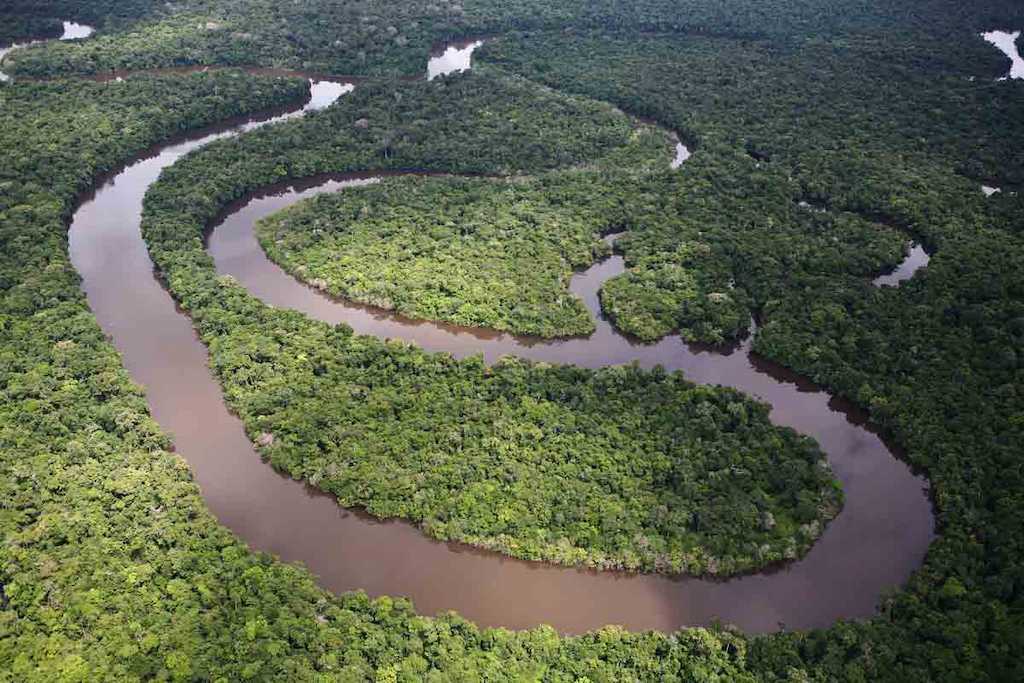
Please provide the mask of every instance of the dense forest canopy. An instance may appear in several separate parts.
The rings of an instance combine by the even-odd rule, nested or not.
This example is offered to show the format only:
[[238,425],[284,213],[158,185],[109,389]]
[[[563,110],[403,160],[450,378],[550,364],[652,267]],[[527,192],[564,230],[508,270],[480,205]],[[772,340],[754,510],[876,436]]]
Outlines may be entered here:
[[[261,449],[276,466],[378,516],[411,518],[436,538],[460,540],[528,559],[673,572],[728,574],[795,557],[807,549],[836,510],[840,499],[819,450],[807,439],[769,426],[766,409],[723,390],[695,388],[677,375],[608,369],[600,372],[508,362],[486,369],[478,358],[461,361],[359,336],[265,306],[216,274],[197,237],[224,204],[286,174],[297,177],[370,168],[422,168],[499,174],[504,167],[527,173],[548,168],[554,161],[611,156],[650,154],[650,149],[631,150],[636,132],[622,114],[600,117],[550,92],[517,110],[521,81],[466,73],[443,82],[403,86],[400,108],[391,110],[390,126],[411,132],[390,144],[385,155],[375,134],[350,135],[354,121],[386,118],[377,108],[394,86],[364,86],[328,110],[302,120],[212,144],[170,168],[148,193],[142,229],[155,261],[211,350],[213,368],[253,440],[271,441]],[[504,144],[506,158],[475,155],[470,150],[498,148],[502,140],[516,141],[525,127],[533,144]],[[659,155],[667,169],[667,140],[662,137]],[[563,121],[577,126],[559,134]],[[542,194],[546,178],[532,191]]]
[[[1020,462],[1024,431],[1024,81],[998,80],[1010,61],[978,36],[982,30],[1024,28],[1020,2],[753,0],[358,2],[13,0],[0,9],[0,41],[56,35],[62,18],[95,24],[97,38],[16,51],[3,67],[18,78],[0,92],[0,680],[789,680],[998,681],[1024,679],[1024,482]],[[386,76],[322,114],[214,144],[171,168],[147,200],[145,235],[155,261],[203,335],[228,402],[259,441],[272,463],[354,502],[427,522],[429,532],[528,556],[593,564],[690,571],[738,571],[807,549],[817,522],[834,513],[837,495],[813,443],[768,424],[765,406],[733,392],[691,385],[675,375],[631,370],[584,371],[508,361],[495,369],[364,338],[264,305],[234,283],[216,277],[200,237],[222,205],[271,182],[329,171],[408,168],[463,174],[537,175],[536,205],[561,186],[585,215],[614,200],[631,233],[619,242],[629,270],[602,291],[602,304],[619,328],[650,340],[673,333],[712,342],[738,336],[756,316],[755,349],[862,406],[930,479],[939,532],[921,569],[868,620],[754,637],[725,628],[637,634],[612,627],[571,639],[542,626],[522,633],[480,629],[454,615],[426,618],[400,599],[329,595],[302,569],[250,551],[216,523],[86,304],[67,254],[66,226],[78,196],[97,178],[163,138],[234,115],[303,99],[306,83],[236,72],[133,77],[116,84],[45,77],[186,64],[263,65]],[[564,173],[618,142],[632,125],[599,101],[679,132],[696,153],[680,171],[620,175],[625,164]],[[586,493],[606,496],[596,506],[547,488],[529,439],[571,423],[582,445],[561,434],[563,453],[587,453]],[[478,54],[489,68],[425,86],[392,77],[420,74],[429,46],[450,36],[496,34]],[[516,448],[470,472],[399,455],[447,439],[502,438]],[[935,252],[928,266],[898,288],[874,288],[870,277],[893,266],[912,237]],[[699,514],[683,520],[654,515],[667,478],[681,486]],[[474,495],[462,517],[436,514],[450,500],[414,494],[442,490],[448,476]],[[423,183],[439,194],[500,181],[397,181],[364,194]],[[377,449],[354,474],[338,445],[366,443]],[[664,549],[712,548],[697,561],[660,564]],[[687,473],[665,469],[670,448],[683,449],[699,467]],[[575,534],[575,551],[540,533]],[[511,504],[525,501],[547,513],[539,520]],[[595,256],[590,226],[573,235]],[[744,477],[707,477],[732,466],[749,471]],[[433,429],[442,420],[458,420],[474,429]],[[379,210],[399,211],[393,197],[382,196]],[[580,467],[575,458],[562,458],[551,469]],[[417,214],[436,221],[444,205]],[[340,427],[339,410],[360,427]],[[981,184],[1003,189],[986,198]]]

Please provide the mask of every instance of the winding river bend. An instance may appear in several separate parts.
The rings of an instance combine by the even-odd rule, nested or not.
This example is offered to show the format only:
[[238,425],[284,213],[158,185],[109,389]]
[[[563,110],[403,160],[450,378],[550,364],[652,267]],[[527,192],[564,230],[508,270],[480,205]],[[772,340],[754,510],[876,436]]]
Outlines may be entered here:
[[[85,38],[89,36],[93,33],[94,29],[87,25],[69,21],[64,21],[62,35],[56,40],[73,40]],[[0,48],[0,63],[11,52],[18,49],[45,42],[47,41],[45,40],[31,40],[20,43],[15,43],[6,47]],[[0,70],[0,82],[9,80],[10,76]]]
[[505,354],[592,367],[631,362],[682,370],[691,381],[732,386],[772,403],[772,420],[817,438],[846,489],[846,507],[804,559],[775,571],[723,581],[590,571],[520,561],[458,545],[434,542],[407,523],[378,521],[339,507],[333,499],[277,473],[259,460],[239,421],[225,407],[219,387],[207,368],[207,351],[156,277],[139,229],[143,195],[162,170],[184,154],[214,140],[326,105],[351,85],[313,81],[311,102],[286,114],[236,122],[161,145],[98,186],[75,213],[70,230],[70,253],[94,313],[121,353],[131,375],[145,387],[154,418],[173,434],[177,450],[189,463],[209,507],[219,520],[254,548],[307,564],[327,589],[410,596],[422,614],[454,610],[481,625],[520,628],[546,623],[563,632],[576,633],[613,623],[632,629],[668,630],[720,620],[753,632],[826,626],[837,619],[871,616],[881,594],[902,584],[921,561],[933,534],[933,520],[923,481],[892,455],[880,438],[864,425],[864,416],[799,377],[752,354],[749,341],[725,352],[686,345],[677,337],[642,346],[618,334],[600,315],[596,294],[601,283],[624,269],[621,257],[611,257],[572,278],[572,291],[581,296],[598,320],[598,330],[588,338],[546,341],[406,320],[378,311],[330,300],[287,276],[264,256],[252,234],[252,222],[302,198],[376,180],[372,175],[323,178],[273,189],[230,208],[209,243],[220,272],[230,273],[271,305],[293,307],[323,321],[350,323],[357,332],[412,340],[426,349],[463,356],[481,352],[489,361]]
[[903,261],[890,272],[880,275],[873,280],[874,286],[897,286],[902,282],[911,278],[921,268],[927,265],[930,260],[930,254],[925,250],[924,246],[916,241],[911,241],[909,250]]

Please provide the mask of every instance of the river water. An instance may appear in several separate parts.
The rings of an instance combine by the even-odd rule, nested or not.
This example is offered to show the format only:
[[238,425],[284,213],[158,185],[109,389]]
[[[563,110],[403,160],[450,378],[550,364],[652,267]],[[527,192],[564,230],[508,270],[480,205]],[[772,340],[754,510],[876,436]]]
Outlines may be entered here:
[[483,45],[484,39],[470,38],[440,45],[432,50],[428,61],[427,80],[433,80],[439,76],[464,71],[470,69],[472,55],[475,50]]
[[[63,21],[63,33],[57,40],[73,40],[87,37],[95,31],[92,27],[74,22],[68,21]],[[45,42],[45,40],[31,40],[26,42],[16,43],[6,47],[0,48],[0,63],[2,63],[5,57],[14,50],[25,47]],[[7,81],[10,77],[5,73],[0,70],[0,81]]]
[[160,145],[99,184],[75,213],[70,230],[70,253],[94,313],[121,353],[128,371],[145,389],[155,419],[172,433],[177,452],[189,462],[210,511],[252,547],[307,564],[324,587],[336,591],[362,589],[373,595],[408,595],[424,615],[453,610],[483,626],[529,627],[544,623],[571,634],[615,623],[631,629],[670,629],[720,620],[753,632],[826,626],[837,619],[870,616],[882,592],[899,587],[920,563],[934,532],[925,481],[911,472],[864,423],[864,415],[799,377],[751,353],[749,340],[728,351],[686,345],[676,336],[645,346],[618,334],[601,315],[596,296],[601,283],[624,270],[621,257],[614,256],[573,277],[571,288],[597,317],[598,330],[587,338],[547,341],[398,318],[384,312],[331,300],[292,279],[266,258],[252,234],[252,222],[303,198],[377,180],[375,175],[325,177],[271,188],[228,209],[208,244],[220,272],[231,274],[270,305],[293,307],[326,322],[346,322],[362,333],[412,340],[428,350],[464,356],[480,352],[489,362],[504,354],[593,367],[631,362],[682,370],[691,381],[732,386],[772,403],[772,421],[812,436],[821,444],[846,492],[846,507],[804,559],[770,572],[723,581],[591,571],[525,562],[459,545],[434,542],[406,522],[381,522],[339,507],[333,499],[276,472],[259,460],[238,419],[227,411],[219,387],[207,368],[208,354],[190,324],[157,279],[139,230],[143,195],[165,167],[210,141],[324,106],[352,86],[314,81],[311,102],[288,113],[232,123]]
[[896,286],[912,277],[921,268],[927,265],[931,257],[920,243],[912,240],[908,253],[898,266],[892,271],[876,277],[873,281],[874,286]]
[[983,39],[992,44],[1010,58],[1011,66],[1006,76],[1000,78],[999,80],[1016,79],[1024,79],[1024,60],[1021,56],[1016,42],[1020,35],[1020,31],[1009,32],[1005,31],[991,31],[981,34]]

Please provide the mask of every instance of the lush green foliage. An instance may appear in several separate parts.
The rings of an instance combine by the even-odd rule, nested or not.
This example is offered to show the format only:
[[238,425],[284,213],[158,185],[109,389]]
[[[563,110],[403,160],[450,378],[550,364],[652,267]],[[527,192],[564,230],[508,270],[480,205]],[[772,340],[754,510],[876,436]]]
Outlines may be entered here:
[[[347,190],[335,197],[321,197],[266,224],[260,231],[265,249],[291,272],[333,293],[419,317],[552,336],[590,330],[579,303],[568,298],[574,314],[565,318],[565,280],[571,268],[589,264],[604,248],[593,241],[597,234],[627,230],[617,247],[625,252],[630,271],[603,287],[602,306],[619,328],[642,339],[653,340],[679,329],[690,340],[716,342],[737,338],[747,330],[752,310],[809,274],[845,272],[866,277],[895,265],[907,239],[896,230],[848,213],[815,211],[798,203],[806,191],[778,167],[764,165],[719,143],[716,156],[706,150],[687,162],[684,173],[670,172],[657,150],[658,136],[646,135],[600,158],[584,173],[550,173],[531,181],[519,179],[514,184],[446,179],[388,181],[383,187]],[[458,167],[488,172],[468,150]],[[538,323],[533,301],[546,302],[547,317]],[[432,169],[452,168],[432,160],[442,151],[434,149],[426,156]],[[350,232],[344,217],[360,214]],[[551,140],[556,136],[537,132],[530,139]],[[420,162],[392,161],[404,169]],[[476,213],[466,215],[463,205],[469,201]],[[408,126],[396,121],[392,127],[403,132]],[[499,242],[491,241],[497,230],[504,231]],[[525,167],[505,161],[502,168]],[[381,133],[385,139],[405,134]]]
[[160,0],[6,0],[0,10],[0,46],[21,40],[59,37],[62,32],[62,21],[71,19],[91,25],[114,29],[128,25],[161,9],[165,4]]
[[476,180],[407,178],[387,181],[375,187],[356,188],[331,196],[323,195],[263,220],[256,229],[267,254],[296,276],[332,294],[412,317],[549,337],[587,334],[594,330],[593,320],[580,300],[566,291],[572,267],[585,267],[608,249],[597,237],[599,225],[583,219],[568,207],[535,202],[544,195],[515,183]]
[[197,680],[435,680],[614,679],[631,670],[662,679],[720,676],[730,680],[754,680],[745,670],[746,642],[736,634],[698,629],[674,636],[629,634],[613,627],[579,638],[561,639],[548,627],[527,632],[483,631],[453,615],[433,620],[415,615],[407,602],[385,598],[371,602],[359,593],[335,598],[318,589],[307,571],[250,552],[210,516],[184,462],[167,452],[169,441],[149,416],[142,391],[132,383],[86,305],[67,255],[65,222],[76,196],[91,180],[162,137],[230,115],[299,98],[307,86],[299,81],[269,81],[228,73],[180,78],[138,78],[114,87],[92,83],[20,84],[0,89],[0,243],[0,536],[0,681]]
[[[620,243],[632,271],[605,286],[602,302],[619,326],[643,338],[656,338],[678,328],[695,340],[734,336],[746,326],[748,306],[759,309],[811,274],[840,273],[867,275],[895,264],[898,234],[848,214],[816,212],[797,206],[804,199],[900,227],[935,247],[943,237],[935,222],[906,214],[910,205],[900,194],[881,207],[876,197],[901,184],[935,197],[951,191],[973,206],[983,207],[980,182],[1020,184],[1024,144],[1006,144],[1023,134],[1015,113],[1022,106],[1020,88],[994,86],[983,74],[999,72],[990,47],[978,38],[945,53],[890,55],[873,40],[791,48],[764,42],[743,42],[744,59],[723,79],[720,64],[735,58],[736,41],[708,38],[647,37],[639,40],[583,35],[566,45],[563,37],[537,34],[491,43],[479,55],[559,88],[613,101],[628,110],[654,117],[700,146],[673,186],[656,188],[651,194],[662,204],[649,218],[637,218],[649,228]],[[949,166],[976,179],[974,185],[950,175]],[[693,296],[695,284],[704,281],[703,296]],[[905,88],[916,92],[913,99],[898,96]],[[935,160],[939,155],[955,160],[946,165]],[[592,68],[598,57],[604,67]]]
[[17,56],[17,72],[23,75],[63,73],[88,73],[118,69],[134,69],[199,64],[268,65],[335,73],[395,72],[415,73],[422,70],[430,45],[441,37],[466,30],[462,5],[448,1],[370,2],[322,1],[310,3],[283,3],[272,0],[193,0],[154,10],[146,22],[87,42],[80,46],[52,45]]
[[[683,167],[678,187],[657,193],[685,227],[665,232],[656,223],[620,245],[640,272],[646,258],[684,269],[693,268],[685,223],[693,219],[738,290],[746,291],[763,324],[754,348],[859,402],[907,448],[907,458],[930,475],[942,535],[905,591],[886,603],[883,617],[863,627],[759,640],[754,661],[782,676],[793,662],[816,661],[823,676],[856,678],[855,670],[900,680],[1001,680],[1019,677],[1020,586],[1023,528],[1013,510],[1024,486],[1016,464],[1024,438],[1019,387],[1022,381],[1020,322],[1024,309],[1021,195],[1024,121],[1020,116],[1024,93],[1019,83],[991,81],[1000,70],[979,39],[969,35],[948,47],[920,41],[929,53],[894,48],[891,43],[845,37],[841,45],[803,46],[799,52],[774,44],[704,38],[621,40],[599,35],[566,43],[563,37],[532,35],[487,46],[481,55],[554,87],[612,101],[626,109],[652,116],[699,142],[698,153]],[[897,289],[872,287],[864,275],[892,258],[891,231],[858,218],[876,219],[925,241],[938,251],[927,268]],[[846,242],[838,261],[815,245],[815,237]],[[675,325],[670,306],[663,316],[651,315],[654,335]],[[979,190],[982,181],[1005,190],[987,200]],[[874,667],[880,657],[902,662],[898,671]],[[617,289],[614,281],[605,288],[605,306]],[[799,199],[830,210],[797,206]],[[748,59],[734,59],[740,46]]]
[[[255,105],[303,97],[308,87],[299,80],[255,80],[238,72],[228,72],[185,79],[138,77],[131,85],[82,82],[71,84],[22,83],[0,87],[0,111],[3,115],[3,163],[0,167],[0,189],[4,194],[0,224],[0,287],[9,306],[20,300],[27,310],[54,294],[49,286],[28,286],[24,277],[45,277],[46,266],[56,258],[68,269],[62,224],[70,211],[72,199],[96,176],[111,170],[130,153],[174,133],[252,110]],[[147,99],[159,99],[161,107],[145,107]]]
[[[403,114],[428,131],[457,120],[439,148],[398,146],[386,159],[379,156],[377,141],[350,126],[381,93],[365,87],[320,115],[213,144],[168,169],[147,195],[143,231],[155,260],[211,350],[213,366],[254,441],[274,441],[263,450],[274,465],[338,496],[342,504],[364,506],[375,515],[411,518],[438,538],[455,539],[525,558],[661,571],[728,574],[787,558],[806,550],[838,507],[838,495],[816,447],[787,430],[771,427],[765,409],[724,390],[696,388],[675,375],[611,369],[597,372],[510,362],[489,370],[477,359],[460,361],[362,337],[265,306],[228,281],[218,280],[197,236],[222,205],[276,177],[276,167],[301,161],[307,173],[366,169],[378,164],[433,168],[447,162],[451,171],[496,171],[507,165],[529,171],[546,166],[553,155],[544,147],[507,144],[512,161],[450,154],[448,150],[493,149],[507,132],[491,126],[509,99],[496,96],[510,84],[469,74],[443,84],[423,83],[402,89]],[[542,100],[522,114],[560,127],[559,119],[542,115]],[[572,143],[545,130],[532,138],[559,146]],[[579,194],[587,181],[566,184]],[[619,142],[627,145],[634,136],[629,129]],[[547,183],[541,179],[532,192],[537,195]]]
[[[47,75],[195,64],[218,64],[280,66],[340,74],[422,73],[429,46],[453,36],[502,33],[516,29],[599,28],[624,32],[659,31],[740,38],[766,37],[799,45],[807,39],[853,31],[865,32],[922,30],[946,36],[1011,24],[1015,15],[1012,1],[984,0],[967,6],[956,0],[920,0],[915,3],[914,24],[908,27],[908,9],[899,0],[799,0],[641,0],[626,3],[619,0],[571,0],[554,3],[544,0],[407,0],[403,2],[384,0],[317,0],[310,2],[278,2],[274,0],[181,0],[172,4],[146,0],[12,0],[11,14],[82,18],[117,30],[79,45],[53,44],[18,56],[17,71],[24,75]],[[124,20],[141,16],[145,21],[132,25]]]
[[[56,112],[61,125],[22,128],[0,148],[4,160],[31,146],[35,157],[28,191],[7,176],[0,187],[4,247],[0,432],[0,529],[0,679],[79,680],[147,678],[398,679],[999,681],[1023,679],[1021,471],[1021,241],[1024,231],[1021,185],[1019,83],[990,83],[1007,61],[977,42],[977,30],[1024,25],[1019,3],[879,0],[792,2],[521,2],[466,2],[466,15],[494,5],[495,26],[537,27],[537,20],[635,28],[757,35],[771,42],[723,41],[706,55],[681,43],[649,61],[606,38],[556,65],[581,37],[562,34],[550,49],[512,67],[547,82],[617,102],[687,134],[701,149],[683,171],[680,191],[729,211],[714,221],[713,255],[744,244],[746,230],[762,234],[743,260],[718,256],[726,285],[731,277],[766,322],[756,346],[870,407],[874,419],[888,427],[932,480],[941,532],[920,572],[869,621],[750,639],[696,629],[669,636],[605,630],[582,638],[559,639],[547,628],[520,634],[478,630],[455,618],[416,618],[405,603],[325,596],[303,571],[249,554],[212,522],[181,464],[162,451],[165,443],[84,305],[66,258],[60,218],[90,176],[150,139],[107,136],[99,148],[59,142],[96,124],[108,91],[92,91],[96,108],[57,85],[45,108],[21,110],[20,117]],[[877,290],[866,283],[866,272],[895,258],[884,232],[840,212],[891,222],[938,249],[929,267],[898,289]],[[781,261],[812,225],[791,212],[800,198],[831,208],[820,230],[880,250],[851,270],[847,250],[837,249],[814,269]],[[319,168],[296,153],[259,168],[255,185]],[[652,227],[626,246],[638,263],[648,242],[666,256],[679,246]],[[767,203],[773,223],[751,221],[742,208],[762,186],[781,190]],[[183,104],[209,107],[208,116],[230,114],[228,102],[196,93]],[[809,49],[805,57],[762,51],[792,41]],[[185,49],[154,40],[162,59],[174,64]],[[400,63],[389,54],[367,53],[367,69]],[[975,190],[980,179],[1005,190],[986,202]],[[104,55],[104,65],[152,60],[144,55]],[[317,130],[289,128],[299,147],[310,145]],[[142,122],[161,112],[141,106],[121,112]],[[63,57],[31,59],[43,70],[63,69]],[[142,89],[137,99],[151,105],[172,94]],[[775,229],[789,248],[762,253]],[[335,41],[344,23],[312,29]],[[655,315],[651,337],[672,324],[667,316]],[[252,158],[224,156],[252,171]],[[13,91],[4,88],[3,126]],[[203,120],[178,110],[182,123]],[[190,59],[219,61],[201,51]]]
[[538,178],[501,181],[480,179],[407,177],[386,180],[380,185],[349,189],[330,196],[322,195],[270,217],[257,226],[257,233],[269,256],[298,277],[333,294],[414,317],[547,337],[589,334],[595,326],[582,302],[566,290],[572,270],[587,267],[610,250],[598,236],[622,228],[628,220],[629,192],[636,184],[627,173],[608,173],[609,166],[619,167],[627,156],[646,156],[639,161],[668,168],[669,139],[655,129],[643,126],[612,160],[592,169],[544,174]]
[[55,37],[60,36],[62,29],[62,23],[56,19],[0,13],[0,46],[9,45],[19,40],[29,38]]
[[528,559],[611,568],[725,574],[795,557],[812,543],[837,509],[838,498],[816,446],[791,432],[770,427],[766,408],[723,390],[694,387],[677,376],[611,369],[597,373],[507,361],[490,370],[477,361],[455,361],[398,345],[376,342],[259,307],[230,285],[214,291],[218,304],[187,298],[212,349],[214,368],[255,441],[272,434],[273,442],[262,450],[272,464],[333,494],[346,506],[365,506],[374,516],[411,518],[436,538],[457,540]]

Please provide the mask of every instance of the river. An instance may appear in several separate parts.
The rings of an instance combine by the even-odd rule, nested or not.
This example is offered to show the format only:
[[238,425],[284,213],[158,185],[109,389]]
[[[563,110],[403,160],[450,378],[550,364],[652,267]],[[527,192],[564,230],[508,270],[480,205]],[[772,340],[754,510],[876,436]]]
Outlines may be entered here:
[[98,185],[75,212],[70,229],[70,252],[93,312],[122,355],[128,371],[145,389],[155,419],[173,434],[176,450],[190,465],[207,504],[218,519],[252,547],[305,563],[331,591],[365,589],[370,595],[408,595],[422,614],[453,610],[482,626],[530,627],[546,623],[565,633],[577,633],[613,623],[632,629],[668,630],[720,620],[753,632],[826,626],[837,619],[871,616],[882,593],[900,587],[920,563],[933,536],[933,518],[924,480],[911,472],[866,425],[863,414],[800,377],[751,353],[749,340],[727,351],[690,346],[675,336],[647,346],[623,337],[601,316],[596,296],[601,283],[623,270],[622,257],[614,256],[573,277],[571,287],[597,317],[597,331],[587,338],[547,341],[402,319],[380,311],[331,300],[292,279],[267,259],[251,234],[253,221],[316,193],[336,191],[354,183],[374,182],[374,175],[321,178],[272,188],[229,209],[208,244],[220,271],[231,274],[270,305],[293,307],[323,321],[348,323],[361,333],[408,339],[431,351],[448,351],[460,356],[481,352],[489,361],[505,354],[592,367],[631,362],[682,370],[691,381],[732,386],[772,403],[771,420],[816,438],[846,490],[846,506],[805,558],[773,571],[722,581],[592,571],[525,562],[455,544],[434,542],[406,522],[381,522],[339,507],[333,499],[278,473],[260,460],[237,418],[227,411],[219,386],[207,369],[208,352],[157,278],[139,231],[143,195],[160,173],[182,155],[215,140],[327,105],[352,85],[313,80],[311,102],[288,112],[231,123],[159,145]]

